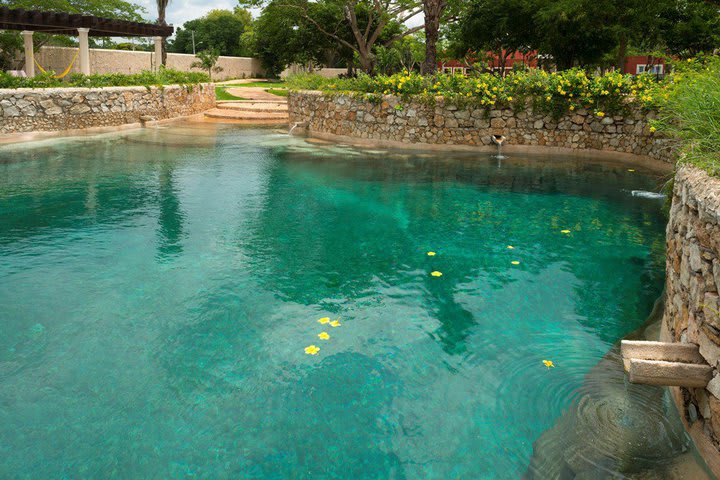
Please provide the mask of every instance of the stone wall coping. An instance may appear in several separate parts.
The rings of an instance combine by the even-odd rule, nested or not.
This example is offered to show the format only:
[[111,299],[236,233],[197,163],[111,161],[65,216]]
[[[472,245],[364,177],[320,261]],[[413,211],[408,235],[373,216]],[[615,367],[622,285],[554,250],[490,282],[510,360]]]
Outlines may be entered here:
[[134,92],[152,90],[180,89],[189,86],[202,85],[200,86],[214,88],[214,82],[206,83],[181,85],[181,84],[141,86],[123,86],[101,87],[62,87],[38,88],[0,89],[0,95],[25,94],[31,93],[40,94],[77,93],[108,92]]

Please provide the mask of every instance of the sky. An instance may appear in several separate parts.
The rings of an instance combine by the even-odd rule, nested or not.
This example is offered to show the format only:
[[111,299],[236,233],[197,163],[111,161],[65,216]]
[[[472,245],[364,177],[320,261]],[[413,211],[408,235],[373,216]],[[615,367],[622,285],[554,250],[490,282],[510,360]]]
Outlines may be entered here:
[[[181,27],[186,21],[201,17],[213,9],[224,9],[231,10],[238,5],[237,0],[171,0],[166,12],[167,22],[172,24],[176,27]],[[129,0],[132,2],[144,6],[147,11],[147,19],[153,21],[157,19],[157,15],[156,0]]]
[[[173,24],[176,28],[181,27],[186,21],[198,18],[203,16],[211,10],[216,9],[224,9],[231,10],[238,5],[238,0],[171,0],[166,13],[168,23]],[[129,0],[132,2],[144,6],[147,11],[146,18],[151,21],[157,20],[156,0]],[[410,26],[419,25],[422,21],[422,15],[415,17],[406,23]],[[254,16],[259,15],[259,9],[250,9]]]

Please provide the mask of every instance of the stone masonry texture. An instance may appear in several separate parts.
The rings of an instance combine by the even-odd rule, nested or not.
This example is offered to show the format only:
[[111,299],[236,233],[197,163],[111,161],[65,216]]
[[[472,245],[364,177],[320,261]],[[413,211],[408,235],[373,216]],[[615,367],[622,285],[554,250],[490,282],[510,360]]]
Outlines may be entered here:
[[200,113],[215,106],[215,91],[212,83],[186,86],[140,87],[22,89],[13,90],[0,89],[0,133],[4,134],[37,131],[56,131],[120,125],[139,122],[142,117],[158,120]]

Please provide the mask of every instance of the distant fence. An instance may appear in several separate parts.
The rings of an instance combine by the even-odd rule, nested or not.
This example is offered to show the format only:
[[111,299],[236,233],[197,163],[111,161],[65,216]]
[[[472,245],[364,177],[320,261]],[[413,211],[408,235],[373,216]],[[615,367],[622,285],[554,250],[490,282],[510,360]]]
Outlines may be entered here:
[[[151,69],[156,65],[157,60],[154,52],[116,50],[102,49],[90,49],[90,73],[118,73],[129,74]],[[264,73],[259,59],[244,57],[233,57],[221,56],[218,60],[218,66],[222,67],[223,71],[212,75],[214,80],[221,80],[231,78],[244,78],[261,77]],[[77,48],[59,47],[43,47],[36,54],[36,60],[44,69],[62,73],[70,65],[77,52]],[[167,60],[167,67],[183,71],[201,71],[196,69],[191,69],[190,65],[199,59],[191,54],[182,54],[168,53]],[[79,73],[79,63],[76,61],[70,72]]]

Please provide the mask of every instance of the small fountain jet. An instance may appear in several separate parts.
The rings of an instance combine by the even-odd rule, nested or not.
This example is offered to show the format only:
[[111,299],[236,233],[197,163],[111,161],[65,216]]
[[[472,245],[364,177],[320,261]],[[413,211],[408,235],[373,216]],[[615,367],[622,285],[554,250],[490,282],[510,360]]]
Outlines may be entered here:
[[499,161],[505,158],[502,154],[502,146],[506,140],[506,136],[498,134],[494,134],[491,138],[492,142],[496,144],[498,148],[498,152],[496,157]]

